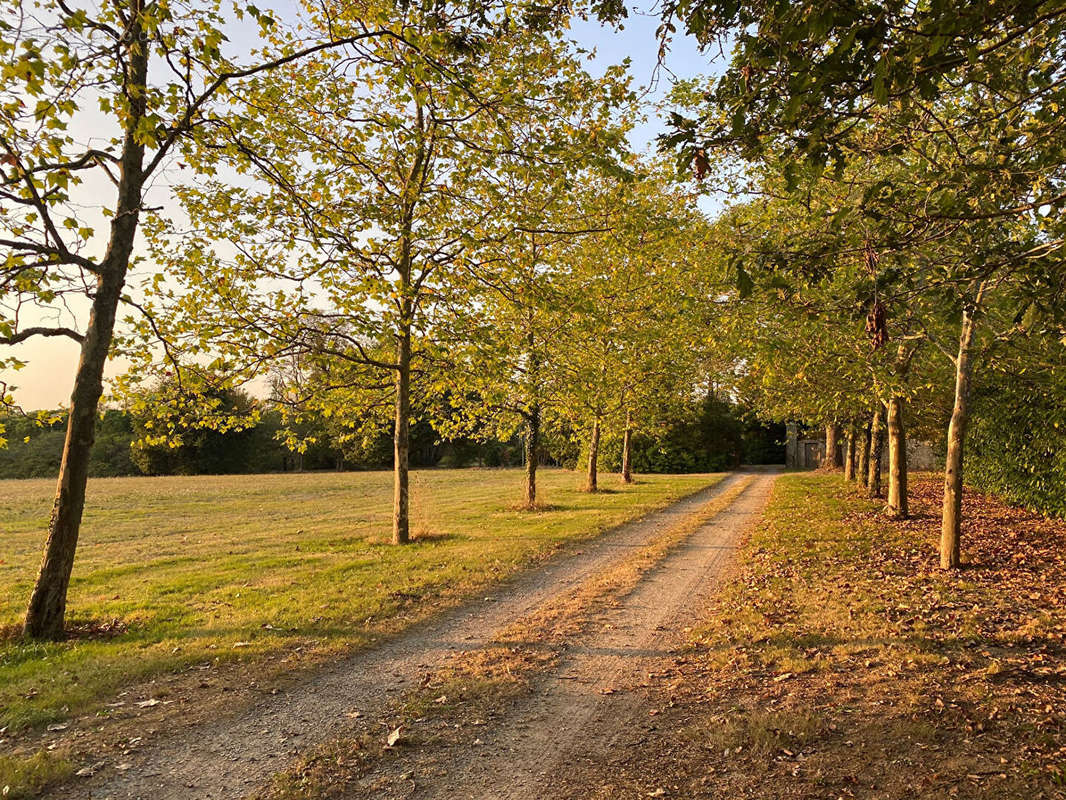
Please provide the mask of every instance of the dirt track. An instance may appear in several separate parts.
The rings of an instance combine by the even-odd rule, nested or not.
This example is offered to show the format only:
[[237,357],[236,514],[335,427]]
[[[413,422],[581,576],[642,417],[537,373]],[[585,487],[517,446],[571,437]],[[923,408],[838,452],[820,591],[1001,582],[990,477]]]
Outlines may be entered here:
[[[736,499],[688,537],[617,606],[605,610],[550,673],[537,680],[535,692],[453,747],[409,748],[382,762],[376,770],[349,788],[351,797],[537,798],[569,795],[563,779],[568,761],[608,758],[613,734],[639,721],[639,694],[630,691],[665,658],[703,602],[743,531],[759,516],[775,476],[756,475]],[[501,587],[496,595],[431,621],[386,644],[343,661],[300,686],[209,723],[180,730],[131,755],[122,772],[110,764],[71,787],[68,797],[172,799],[239,798],[259,787],[315,745],[374,726],[400,695],[415,688],[419,675],[442,666],[458,652],[477,650],[510,622],[591,579],[750,476],[733,475],[718,485],[607,534],[577,553]]]

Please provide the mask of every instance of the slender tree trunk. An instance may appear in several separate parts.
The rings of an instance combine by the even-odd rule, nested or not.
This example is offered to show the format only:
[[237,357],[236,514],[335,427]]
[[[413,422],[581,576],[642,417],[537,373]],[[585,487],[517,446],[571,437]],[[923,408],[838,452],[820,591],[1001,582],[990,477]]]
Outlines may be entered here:
[[870,452],[870,430],[871,424],[869,420],[859,429],[859,439],[857,444],[858,450],[858,462],[856,468],[856,477],[865,488],[868,484],[868,468]]
[[525,494],[525,506],[531,509],[536,506],[536,477],[539,453],[540,415],[539,405],[533,404],[526,419],[525,449],[526,469]]
[[596,492],[598,489],[598,454],[600,439],[600,419],[596,418],[593,424],[590,440],[589,448],[587,472],[587,478],[585,490],[588,492]]
[[834,470],[840,467],[840,461],[838,453],[838,448],[839,426],[835,423],[826,425],[825,437],[826,441],[825,455],[823,461],[823,467]]
[[138,42],[138,47],[128,47],[126,73],[130,107],[120,160],[116,212],[111,221],[110,239],[100,267],[73,388],[66,435],[43,560],[29,601],[24,624],[25,635],[37,639],[60,639],[64,633],[66,602],[84,507],[89,464],[103,382],[103,373],[113,337],[116,316],[136,236],[144,177],[144,146],[140,141],[139,127],[145,115],[145,86],[147,78],[147,50],[140,45],[139,2],[135,2],[128,42]]
[[889,401],[887,413],[887,424],[889,459],[887,508],[892,515],[898,518],[906,518],[909,514],[907,480],[908,482],[907,467],[906,436],[903,419],[903,398],[894,395]]
[[631,412],[627,410],[625,427],[623,438],[621,477],[624,483],[632,483],[632,416]]
[[844,476],[846,481],[852,481],[855,479],[857,434],[855,423],[851,423],[846,433],[846,445],[844,457]]
[[870,498],[878,498],[882,496],[881,466],[884,440],[883,412],[879,401],[877,401],[872,419],[867,487]]
[[415,304],[412,287],[414,227],[416,208],[420,199],[419,187],[424,177],[427,161],[431,156],[432,147],[426,138],[424,107],[420,100],[415,100],[417,146],[403,193],[402,227],[399,241],[400,251],[397,265],[399,298],[398,303],[399,321],[396,348],[396,367],[394,380],[395,404],[394,435],[394,502],[393,543],[398,545],[409,542],[409,462],[410,438],[410,385],[412,350],[412,329],[414,322]]
[[[536,323],[533,308],[526,310],[525,329],[528,387],[528,413],[525,419],[526,425],[525,447],[526,471],[525,506],[531,509],[536,506],[536,477],[540,448],[541,408],[538,399],[540,395],[540,357],[536,347]],[[532,239],[534,250],[536,246],[535,239]]]
[[397,350],[397,369],[395,375],[394,463],[394,505],[393,544],[406,544],[409,540],[409,442],[411,335],[409,326],[405,326],[398,337]]
[[940,564],[943,569],[956,569],[960,565],[961,511],[963,484],[963,461],[965,437],[969,414],[969,400],[972,376],[971,348],[974,330],[973,311],[964,310],[961,327],[958,353],[956,361],[956,379],[954,404],[947,437],[947,449],[944,478],[944,490],[940,552]]

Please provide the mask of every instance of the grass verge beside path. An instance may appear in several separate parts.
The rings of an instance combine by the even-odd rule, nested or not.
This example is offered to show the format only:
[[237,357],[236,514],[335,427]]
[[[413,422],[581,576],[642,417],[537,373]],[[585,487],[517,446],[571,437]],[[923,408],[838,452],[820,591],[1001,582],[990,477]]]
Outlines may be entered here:
[[939,483],[927,475],[914,480],[914,520],[889,522],[875,505],[834,475],[794,475],[780,477],[762,523],[737,558],[737,567],[692,645],[651,691],[656,732],[611,763],[610,770],[573,777],[598,798],[629,796],[791,798],[1066,798],[1066,523],[1048,520],[974,493],[965,500],[964,550],[972,563],[954,574],[939,570],[937,560]]
[[391,519],[391,476],[390,472],[208,477],[99,479],[92,481],[70,596],[69,618],[77,634],[69,641],[52,644],[25,644],[15,635],[40,557],[53,487],[49,481],[0,481],[0,623],[7,633],[0,639],[0,729],[0,755],[16,734],[90,711],[103,716],[154,698],[117,695],[154,676],[197,666],[293,659],[352,648],[394,632],[553,552],[563,543],[583,540],[716,482],[721,476],[642,476],[638,483],[600,494],[582,494],[573,472],[542,470],[539,486],[551,509],[531,514],[510,508],[520,493],[522,474],[514,469],[413,472],[412,546],[386,545]]
[[393,708],[386,709],[388,725],[381,731],[382,720],[366,720],[358,737],[347,736],[320,745],[278,776],[271,785],[252,795],[257,800],[321,800],[348,796],[389,748],[384,733],[391,729],[403,732],[403,742],[424,748],[454,744],[467,736],[468,730],[507,712],[515,701],[533,690],[535,679],[556,668],[560,657],[589,626],[599,611],[618,603],[637,587],[644,575],[658,567],[677,548],[731,504],[756,480],[752,477],[741,477],[705,504],[688,513],[633,552],[586,578],[582,583],[550,598],[511,624],[481,648],[457,652],[440,669],[422,674],[419,688],[405,694]]

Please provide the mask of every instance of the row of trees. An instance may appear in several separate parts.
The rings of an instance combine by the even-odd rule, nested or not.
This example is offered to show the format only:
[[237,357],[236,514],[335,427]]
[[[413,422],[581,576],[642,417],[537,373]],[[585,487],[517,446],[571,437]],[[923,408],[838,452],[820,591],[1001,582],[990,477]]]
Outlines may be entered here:
[[707,43],[741,29],[727,74],[709,89],[696,83],[679,88],[670,142],[702,174],[743,163],[742,198],[718,223],[718,246],[736,277],[740,296],[724,347],[740,366],[737,388],[769,416],[827,426],[827,439],[842,427],[850,454],[860,453],[857,469],[879,493],[879,473],[863,471],[862,459],[888,435],[888,507],[893,514],[906,515],[906,433],[945,442],[944,496],[940,561],[945,569],[959,566],[963,467],[976,383],[1017,389],[998,401],[985,392],[985,446],[991,430],[1007,425],[1012,472],[988,466],[1005,454],[986,454],[983,473],[993,472],[1023,495],[1061,493],[1063,439],[1048,425],[1033,427],[1030,407],[1059,408],[1063,402],[1066,269],[1063,263],[1066,129],[1060,109],[1066,98],[1066,8],[1057,2],[992,3],[947,3],[678,3],[669,8]]
[[[142,448],[180,446],[200,430],[229,435],[258,423],[263,407],[234,408],[223,399],[238,389],[269,396],[282,412],[286,443],[298,453],[313,444],[307,422],[324,419],[334,442],[351,447],[377,436],[385,420],[391,425],[395,490],[393,540],[408,541],[411,420],[430,419],[443,436],[524,437],[527,506],[538,503],[536,475],[546,429],[582,432],[588,489],[595,490],[604,439],[621,437],[623,476],[631,479],[634,433],[690,403],[708,386],[704,331],[714,313],[718,279],[703,260],[709,229],[691,184],[678,183],[663,164],[627,152],[626,133],[640,112],[623,67],[594,78],[564,36],[565,15],[549,6],[494,3],[309,2],[295,24],[245,4],[229,12],[210,0],[181,4],[131,0],[81,8],[60,0],[34,0],[4,10],[1,129],[4,247],[0,340],[12,346],[37,336],[67,336],[81,344],[44,561],[26,615],[25,632],[32,637],[61,637],[107,358],[122,354],[133,366],[116,381],[115,394],[143,424]],[[229,43],[252,30],[261,44],[245,54]]]
[[[411,419],[432,419],[445,436],[521,434],[527,454],[526,505],[537,504],[536,468],[546,429],[581,431],[589,490],[595,490],[603,441],[618,436],[627,479],[638,432],[715,385],[775,418],[844,427],[856,443],[866,420],[888,430],[892,511],[906,514],[904,428],[936,434],[949,418],[941,561],[958,566],[963,455],[974,374],[1054,375],[1027,387],[1054,407],[1061,382],[1062,290],[1065,10],[1055,1],[779,3],[691,0],[664,4],[664,39],[681,26],[709,47],[728,42],[732,61],[721,80],[679,84],[664,148],[678,152],[682,174],[737,197],[713,225],[698,210],[698,186],[676,180],[664,163],[627,153],[626,134],[640,112],[623,67],[594,78],[563,34],[570,5],[452,2],[315,2],[285,24],[253,5],[125,0],[80,9],[65,0],[27,0],[3,9],[0,44],[0,248],[0,343],[15,345],[37,336],[66,336],[81,345],[45,556],[25,621],[30,636],[61,636],[106,359],[120,353],[133,363],[115,390],[146,423],[145,446],[163,446],[197,428],[232,432],[255,422],[262,409],[233,410],[220,399],[241,387],[274,398],[292,448],[307,446],[306,420],[325,418],[338,442],[356,441],[390,423],[395,477],[394,542],[407,542]],[[228,42],[252,31],[260,44],[244,53]],[[605,19],[625,14],[619,3],[591,5]]]

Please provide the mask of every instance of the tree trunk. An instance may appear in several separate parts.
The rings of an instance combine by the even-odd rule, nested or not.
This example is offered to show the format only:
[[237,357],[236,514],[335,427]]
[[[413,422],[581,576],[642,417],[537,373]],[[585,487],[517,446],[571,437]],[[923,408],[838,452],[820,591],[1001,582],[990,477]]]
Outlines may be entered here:
[[67,593],[75,555],[84,506],[90,454],[93,443],[104,368],[112,337],[118,302],[124,281],[125,268],[103,275],[98,283],[73,389],[68,424],[44,557],[27,610],[24,631],[34,639],[58,639],[63,637]]
[[590,440],[587,471],[587,478],[585,491],[590,492],[596,492],[598,489],[598,454],[600,439],[600,421],[597,417],[593,424]]
[[858,462],[856,468],[856,477],[865,488],[868,484],[868,468],[870,452],[870,430],[871,424],[868,420],[859,430],[859,437],[857,445],[858,451]]
[[621,476],[623,483],[633,483],[632,472],[632,416],[631,412],[627,410],[625,428],[623,436],[622,464],[621,469]]
[[144,177],[144,145],[139,141],[140,125],[145,115],[145,89],[148,66],[147,49],[142,46],[139,18],[140,3],[136,3],[127,41],[139,43],[127,49],[126,81],[130,106],[120,159],[117,201],[106,252],[100,264],[91,310],[83,341],[72,393],[68,424],[43,560],[29,601],[24,624],[24,634],[34,639],[60,639],[64,633],[66,601],[84,507],[89,463],[103,381],[103,374],[113,335],[117,312],[137,232]]
[[395,375],[394,463],[394,507],[393,544],[406,544],[409,540],[409,442],[411,336],[409,326],[405,327],[398,337],[397,350],[397,369]]
[[948,431],[945,469],[940,552],[940,564],[943,569],[956,569],[960,565],[961,511],[963,484],[963,461],[965,437],[969,414],[969,399],[972,375],[971,347],[974,329],[973,312],[965,309],[962,320],[959,347],[956,363],[956,379],[954,405]]
[[536,474],[538,463],[540,423],[540,410],[538,405],[533,404],[526,419],[525,449],[526,469],[525,494],[525,506],[531,509],[536,506]]
[[881,465],[884,440],[883,414],[880,401],[877,401],[872,419],[869,462],[868,467],[868,477],[867,484],[869,496],[873,498],[880,498],[882,494]]
[[887,507],[892,515],[898,518],[906,518],[909,514],[908,502],[906,437],[902,414],[903,398],[894,395],[889,401],[887,413],[887,424],[889,459]]
[[846,441],[846,445],[844,457],[844,476],[846,481],[853,481],[855,477],[856,453],[856,427],[853,422],[849,427],[845,435]]
[[841,466],[838,450],[839,426],[834,423],[826,425],[825,438],[826,436],[826,445],[822,467],[834,470]]

